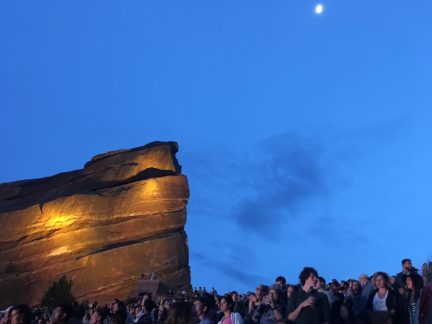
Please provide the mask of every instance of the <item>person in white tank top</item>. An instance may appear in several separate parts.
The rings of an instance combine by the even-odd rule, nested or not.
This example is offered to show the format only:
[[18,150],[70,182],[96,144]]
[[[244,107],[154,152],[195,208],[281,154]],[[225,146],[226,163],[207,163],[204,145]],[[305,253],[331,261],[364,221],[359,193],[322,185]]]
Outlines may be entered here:
[[379,290],[375,295],[373,299],[373,311],[388,311],[388,309],[386,305],[387,295],[388,297],[388,291],[386,291],[384,296],[382,297],[379,296]]
[[375,285],[376,289],[371,292],[368,300],[367,307],[369,310],[369,314],[368,312],[370,322],[374,324],[383,324],[394,323],[395,318],[396,314],[396,295],[394,291],[389,288],[389,277],[386,273],[382,272],[378,272],[374,274],[373,281]]

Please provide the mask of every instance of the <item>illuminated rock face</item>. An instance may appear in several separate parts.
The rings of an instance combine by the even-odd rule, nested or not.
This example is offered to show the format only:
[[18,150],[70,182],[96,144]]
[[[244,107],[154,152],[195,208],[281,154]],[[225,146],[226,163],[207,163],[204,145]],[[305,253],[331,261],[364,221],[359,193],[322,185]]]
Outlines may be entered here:
[[14,182],[0,185],[0,308],[16,303],[38,304],[51,283],[64,275],[72,281],[72,291],[75,297],[105,302],[114,298],[125,298],[132,292],[142,273],[147,277],[151,271],[155,272],[160,280],[173,289],[190,287],[187,240],[184,229],[189,191],[186,177],[182,175],[175,156],[178,148],[174,142],[163,143],[157,142],[139,148],[112,152],[96,156],[86,164],[84,169],[60,174],[47,178]]

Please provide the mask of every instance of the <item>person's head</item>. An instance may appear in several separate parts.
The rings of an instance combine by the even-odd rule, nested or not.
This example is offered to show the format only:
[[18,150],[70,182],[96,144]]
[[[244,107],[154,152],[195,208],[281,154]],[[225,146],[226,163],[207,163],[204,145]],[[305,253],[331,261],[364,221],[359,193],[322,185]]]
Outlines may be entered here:
[[150,298],[148,293],[143,293],[141,297],[141,309],[144,310],[145,308],[144,309],[144,304],[146,300],[150,299],[152,298]]
[[0,324],[10,324],[11,315],[12,309],[14,307],[10,306],[3,312],[3,316],[0,320]]
[[302,286],[305,286],[314,287],[317,279],[318,275],[317,271],[313,268],[311,267],[304,267],[299,276],[300,282]]
[[388,288],[389,284],[389,276],[384,272],[376,272],[373,277],[373,281],[375,285],[376,288],[379,289]]
[[369,277],[365,274],[361,274],[359,277],[359,281],[361,286],[364,287],[368,284],[369,280]]
[[157,307],[157,306],[153,300],[151,299],[146,299],[143,304],[143,310],[147,313],[151,312],[153,309]]
[[171,305],[171,301],[169,299],[165,299],[162,304],[164,308],[168,310],[169,309]]
[[230,294],[234,302],[240,301],[239,300],[239,296],[238,292],[234,291],[233,290]]
[[256,296],[258,299],[262,299],[262,297],[264,297],[268,292],[268,286],[261,284],[256,287]]
[[117,299],[112,300],[109,304],[108,302],[107,306],[109,309],[110,313],[115,313],[113,312],[117,311],[117,307],[118,307],[117,303],[119,300]]
[[286,286],[286,281],[285,277],[281,276],[278,276],[275,280],[276,284],[279,285],[280,289],[284,290]]
[[269,291],[268,295],[271,299],[274,302],[278,302],[281,296],[281,290],[279,285],[278,284],[274,284],[269,287]]
[[196,313],[198,317],[205,315],[207,315],[210,309],[210,303],[207,297],[197,297],[194,301],[194,305]]
[[316,283],[315,287],[317,290],[322,289],[324,289],[326,281],[325,280],[323,277],[319,276],[316,281]]
[[247,295],[247,300],[252,302],[256,302],[257,300],[256,294],[252,292],[248,292]]
[[407,273],[411,271],[412,269],[412,263],[410,259],[404,259],[400,262],[402,263],[402,269],[404,273]]
[[226,294],[228,295],[224,295],[221,299],[220,304],[221,311],[225,313],[226,312],[232,312],[234,305],[234,303],[230,295]]
[[121,301],[117,299],[116,298],[113,302],[112,306],[112,310],[110,311],[114,314],[120,313],[126,313],[127,311],[126,304]]
[[294,286],[290,285],[288,285],[287,288],[287,298],[290,298],[292,294],[294,291]]
[[29,306],[24,304],[14,306],[11,310],[10,321],[11,324],[30,324],[32,319],[32,312]]
[[361,287],[360,283],[356,280],[353,280],[352,283],[352,287],[351,285],[353,293],[356,295],[361,292]]
[[90,324],[102,324],[104,321],[106,317],[106,312],[104,308],[98,307],[93,313],[90,319]]
[[68,323],[72,316],[73,310],[72,306],[68,304],[63,304],[55,308],[51,316],[50,323],[51,324],[64,323]]

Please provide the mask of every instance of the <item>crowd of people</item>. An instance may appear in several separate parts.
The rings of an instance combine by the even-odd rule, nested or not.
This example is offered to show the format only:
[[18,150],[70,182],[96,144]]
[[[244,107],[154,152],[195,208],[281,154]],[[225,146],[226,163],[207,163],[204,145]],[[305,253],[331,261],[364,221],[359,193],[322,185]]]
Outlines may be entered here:
[[33,309],[26,305],[16,305],[1,312],[0,324],[178,324],[274,324],[278,323],[321,324],[432,324],[432,262],[423,265],[421,270],[414,268],[410,259],[403,259],[402,264],[402,271],[396,275],[391,277],[384,272],[377,272],[372,276],[360,275],[358,279],[351,279],[344,281],[331,280],[327,283],[313,267],[304,267],[299,276],[299,284],[289,285],[283,276],[277,277],[272,285],[259,285],[254,292],[242,294],[233,291],[221,296],[213,289],[209,292],[202,288],[196,289],[191,293],[181,292],[162,297],[156,300],[147,292],[126,301],[115,300],[103,306],[88,302],[73,305],[63,304],[52,310],[39,307]]

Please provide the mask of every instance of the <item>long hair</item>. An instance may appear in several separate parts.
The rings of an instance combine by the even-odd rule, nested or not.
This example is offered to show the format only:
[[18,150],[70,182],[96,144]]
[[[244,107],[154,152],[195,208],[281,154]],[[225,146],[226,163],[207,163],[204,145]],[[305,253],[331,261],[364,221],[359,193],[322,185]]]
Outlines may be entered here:
[[422,280],[420,276],[411,274],[407,276],[407,281],[409,277],[410,278],[412,282],[412,288],[411,297],[414,302],[415,302],[419,299],[420,295],[421,284],[420,280]]

